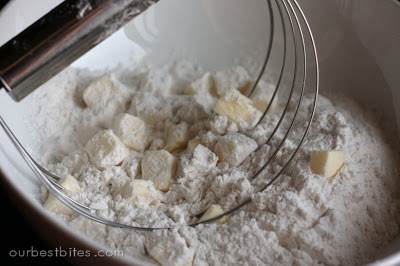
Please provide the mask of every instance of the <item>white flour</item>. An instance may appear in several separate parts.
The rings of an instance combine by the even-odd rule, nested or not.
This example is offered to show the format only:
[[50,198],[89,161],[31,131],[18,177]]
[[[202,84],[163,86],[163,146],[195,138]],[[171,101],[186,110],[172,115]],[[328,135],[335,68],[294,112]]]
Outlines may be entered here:
[[[111,75],[118,87],[129,98],[128,102],[120,101],[119,109],[111,104],[96,113],[86,107],[82,99],[82,91],[99,73],[69,69],[35,92],[31,98],[35,129],[38,139],[48,141],[33,153],[52,171],[61,176],[69,173],[79,180],[82,190],[76,197],[81,202],[99,210],[98,215],[123,223],[146,226],[173,226],[170,231],[143,232],[106,227],[76,215],[59,217],[94,240],[144,260],[152,261],[151,256],[162,250],[166,264],[175,265],[190,263],[197,265],[239,264],[312,265],[316,264],[339,265],[355,265],[371,261],[378,250],[386,245],[399,233],[400,214],[399,156],[375,117],[352,100],[343,96],[333,95],[332,102],[321,95],[316,115],[307,139],[289,168],[275,184],[264,193],[254,194],[285,162],[296,147],[296,139],[302,132],[302,127],[298,126],[267,169],[255,182],[254,189],[248,179],[272,154],[285,133],[280,130],[269,145],[264,145],[279,118],[277,115],[268,115],[262,124],[254,128],[229,122],[226,117],[213,115],[211,109],[217,99],[208,94],[193,96],[178,95],[191,82],[202,76],[202,70],[181,62],[171,69],[137,70],[133,73]],[[200,146],[193,152],[175,154],[179,159],[177,178],[167,193],[153,190],[154,196],[152,200],[127,201],[112,194],[131,178],[140,178],[140,166],[141,154],[134,152],[119,166],[108,167],[102,172],[91,164],[83,148],[87,141],[100,130],[109,128],[113,120],[103,114],[128,111],[146,121],[148,148],[154,150],[163,148],[167,127],[183,121],[189,125],[189,139],[199,135],[205,147]],[[218,163],[213,148],[222,135],[241,132],[256,141],[260,148],[253,153],[238,167],[231,167],[226,163]],[[332,181],[311,173],[309,163],[311,150],[343,150],[347,153],[345,166]],[[211,224],[194,227],[180,226],[191,222],[190,215],[204,210],[213,203],[218,203],[225,209],[231,208],[253,195],[253,202],[230,217],[229,222],[221,225]],[[306,96],[305,105],[311,106],[312,98]],[[46,199],[46,191],[42,188],[41,201]]]

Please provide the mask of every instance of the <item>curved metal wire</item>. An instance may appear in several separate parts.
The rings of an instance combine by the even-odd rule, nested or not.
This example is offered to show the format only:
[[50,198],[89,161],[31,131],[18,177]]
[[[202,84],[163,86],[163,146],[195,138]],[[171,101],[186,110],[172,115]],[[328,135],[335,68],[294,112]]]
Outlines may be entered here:
[[271,2],[271,0],[267,0],[268,8],[270,16],[270,28],[269,33],[270,31],[268,46],[266,56],[263,64],[259,74],[255,82],[254,82],[250,91],[248,94],[248,97],[250,97],[256,88],[257,85],[265,71],[267,65],[269,60],[272,48],[273,39],[275,30],[274,17]]
[[[282,78],[286,63],[286,57],[288,46],[286,33],[287,33],[284,21],[283,13],[281,8],[277,1],[280,0],[275,0],[281,19],[281,23],[283,31],[283,41],[284,45],[283,56],[283,63],[280,72],[277,84],[270,102],[262,116],[258,121],[257,126],[261,122],[269,110],[275,98],[280,87]],[[294,67],[295,65],[294,75],[290,87],[291,87],[289,96],[285,107],[282,113],[278,123],[276,124],[274,129],[268,139],[264,144],[266,146],[275,135],[278,130],[281,123],[286,113],[293,93],[296,76],[297,66],[297,52],[295,48],[294,54]],[[252,176],[249,180],[252,181],[256,179],[265,169],[269,163],[275,156],[279,152],[279,148],[284,144],[285,138],[276,150],[274,154],[270,157],[261,169],[258,170],[257,173]],[[295,33],[292,19],[290,16],[289,18],[291,26],[291,31],[293,34],[293,39],[295,43],[295,47],[297,41],[295,37]],[[199,218],[206,212],[204,211],[191,216]],[[288,12],[286,8],[286,13],[288,16]]]
[[[287,47],[287,36],[286,29],[282,12],[281,8],[278,4],[278,10],[281,18],[281,22],[283,33],[283,41],[284,45],[283,57],[283,61],[280,72],[278,80],[274,92],[266,109],[256,125],[256,126],[259,125],[269,111],[271,107],[275,102],[278,91],[281,85],[281,83],[283,76],[284,70],[286,65]],[[293,24],[292,26],[291,24],[292,28],[293,30]],[[259,81],[258,79],[257,84]],[[275,1],[277,4],[276,0]]]
[[[292,31],[294,40],[294,72],[289,96],[284,109],[278,123],[274,129],[272,133],[268,139],[265,144],[268,144],[277,132],[287,113],[290,102],[293,95],[294,87],[297,75],[297,42],[293,22],[286,5],[285,4],[285,9],[290,21]],[[284,137],[273,154],[261,168],[257,172],[250,180],[252,181],[256,179],[266,168],[279,151],[283,145],[287,138],[291,130],[293,124],[297,115],[301,102],[304,90],[305,76],[303,76],[302,86],[301,91],[301,96],[298,102],[294,116],[288,129]],[[302,41],[303,53],[305,49],[304,43]],[[304,36],[301,33],[301,39],[303,40]],[[305,69],[306,62],[304,62],[304,67]],[[278,6],[280,5],[276,2]],[[305,59],[305,54],[304,57]]]
[[[283,5],[286,15],[290,22],[290,28],[292,33],[294,45],[294,69],[289,96],[284,110],[277,125],[268,139],[266,145],[274,137],[286,115],[289,104],[291,102],[298,71],[297,60],[298,39],[296,33],[295,25],[300,34],[300,44],[302,48],[303,67],[300,96],[292,119],[284,137],[272,155],[250,180],[251,181],[255,180],[267,167],[271,161],[279,151],[289,135],[294,124],[300,108],[307,80],[307,52],[302,23],[305,25],[307,35],[310,40],[313,59],[315,66],[315,84],[314,101],[308,123],[297,147],[278,173],[274,175],[268,183],[257,192],[260,193],[266,190],[277,180],[290,164],[300,149],[310,128],[316,107],[319,87],[319,70],[318,59],[315,42],[310,26],[304,14],[296,0],[275,0],[281,19],[282,27],[284,34],[284,49],[283,62],[275,90],[270,102],[272,103],[281,87],[281,83],[286,64],[287,54],[287,31],[283,16],[281,4],[279,2]],[[25,161],[46,187],[56,198],[73,210],[87,218],[106,225],[123,228],[146,231],[169,229],[169,227],[153,227],[133,226],[112,221],[98,216],[94,214],[95,209],[86,206],[76,201],[64,193],[65,189],[56,182],[61,179],[45,169],[36,162],[27,152],[0,116],[0,124]],[[275,24],[271,0],[267,0],[271,18],[270,40],[265,61],[262,67],[262,71],[253,85],[250,95],[252,94],[266,68],[272,49],[272,42]],[[213,222],[233,213],[251,202],[253,198],[249,198],[240,204],[218,216],[201,222],[187,225],[193,227],[200,224]],[[266,109],[261,119],[258,123],[263,119],[269,110],[271,103]]]
[[[52,188],[58,192],[56,194],[60,194],[64,195],[64,198],[76,205],[88,211],[93,211],[96,209],[91,208],[76,201],[67,195],[59,191],[65,190],[69,191],[68,190],[58,184],[57,182],[50,178],[46,177],[42,171],[43,167],[39,167],[37,162],[32,159],[32,158],[19,141],[15,136],[1,116],[0,117],[0,125],[4,130],[19,152],[23,158],[35,173],[38,172],[45,178],[47,183],[51,184]],[[58,177],[58,179],[62,179],[60,178]],[[54,196],[56,196],[58,199],[57,195]]]
[[[309,35],[312,46],[315,68],[315,89],[313,106],[311,112],[308,123],[303,135],[300,140],[299,144],[289,159],[281,169],[265,186],[260,189],[258,193],[261,193],[268,189],[281,175],[285,171],[292,161],[300,149],[304,141],[309,130],[315,113],[319,89],[319,70],[318,57],[315,42],[311,29],[307,20],[303,12],[298,4],[296,0],[292,0],[295,4],[296,8],[300,13],[302,19],[306,26],[307,31]],[[301,37],[303,50],[304,54],[304,77],[302,85],[302,92],[304,91],[306,79],[307,69],[306,71],[307,61],[307,54],[303,31],[298,17],[290,1],[291,0],[281,0],[285,7],[287,14],[291,18],[289,9],[287,5],[288,3],[292,12],[296,20]],[[253,201],[251,197],[238,205],[222,214],[211,219],[205,222],[211,222],[216,221],[228,215],[232,214]],[[293,120],[290,127],[292,126],[297,115],[298,110],[301,101],[299,101]],[[263,165],[262,170],[257,173],[257,177],[267,166]],[[196,226],[200,223],[195,223],[190,226]],[[278,148],[275,153],[280,150]],[[250,178],[253,180],[256,178]]]
[[123,224],[106,219],[93,214],[92,212],[87,209],[87,207],[77,202],[57,189],[49,178],[45,176],[41,170],[32,159],[10,129],[0,115],[0,124],[12,142],[28,165],[44,184],[49,191],[59,200],[64,204],[73,210],[82,215],[97,222],[115,227],[135,229],[136,230],[142,230],[147,231],[165,229],[169,229],[167,228],[139,227]]

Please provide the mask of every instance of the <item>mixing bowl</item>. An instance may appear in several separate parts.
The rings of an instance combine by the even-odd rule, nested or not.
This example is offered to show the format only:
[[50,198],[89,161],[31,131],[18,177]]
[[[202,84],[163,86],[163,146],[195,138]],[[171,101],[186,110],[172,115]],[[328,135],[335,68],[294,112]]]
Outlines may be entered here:
[[[205,69],[212,71],[233,65],[238,58],[252,57],[253,69],[250,74],[256,77],[263,63],[268,35],[268,12],[266,1],[260,0],[247,1],[243,0],[162,0],[159,4],[136,19],[74,63],[73,66],[102,70],[115,67],[120,64],[128,66],[143,63],[153,66],[159,66],[184,59],[195,62]],[[385,120],[400,129],[400,77],[399,72],[400,48],[400,6],[397,1],[387,0],[339,0],[333,1],[303,0],[299,2],[308,18],[316,40],[321,70],[321,91],[338,90],[355,98],[366,106],[371,107],[383,116]],[[38,181],[22,159],[4,133],[0,133],[0,173],[5,182],[6,189],[28,222],[53,246],[73,247],[84,250],[103,250],[107,249],[78,232],[74,231],[46,211],[36,197],[38,190]],[[0,12],[0,44],[4,43],[61,1],[36,0],[34,4],[21,0],[13,0]],[[26,100],[16,104],[5,92],[0,91],[0,113],[9,124],[24,145],[35,151],[41,150],[45,141],[33,139],[22,120],[30,111]],[[400,263],[400,237],[383,250],[377,260],[380,265],[394,265]],[[100,258],[92,257],[84,261],[99,264],[144,264],[140,260],[130,257],[106,257]],[[271,62],[277,61],[278,55],[272,55]],[[269,71],[273,72],[273,66]]]

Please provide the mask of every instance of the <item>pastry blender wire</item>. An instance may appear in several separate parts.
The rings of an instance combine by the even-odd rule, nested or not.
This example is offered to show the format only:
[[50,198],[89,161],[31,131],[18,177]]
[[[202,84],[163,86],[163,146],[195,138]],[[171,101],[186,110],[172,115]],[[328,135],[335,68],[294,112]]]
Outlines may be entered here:
[[[306,88],[310,88],[313,95],[313,104],[308,116],[308,120],[295,148],[289,156],[286,162],[277,173],[272,174],[265,184],[257,193],[261,193],[268,189],[282,174],[293,160],[304,141],[312,122],[316,107],[319,87],[319,67],[316,47],[312,31],[304,13],[296,0],[265,0],[268,6],[270,19],[269,38],[264,63],[258,76],[247,96],[251,96],[265,71],[272,52],[280,52],[282,61],[274,92],[268,106],[259,121],[258,126],[268,113],[274,101],[277,101],[276,94],[286,94],[285,103],[279,119],[265,144],[269,144],[281,127],[285,124],[284,136],[266,161],[249,180],[252,182],[262,175],[281,149],[296,123],[299,112],[305,112],[302,108],[303,96]],[[75,14],[83,17],[64,17],[65,21],[70,19],[72,24],[66,27],[70,30],[75,29],[75,33],[58,32],[55,37],[60,43],[54,42],[57,46],[52,58],[45,57],[43,52],[50,47],[44,47],[37,38],[33,43],[40,44],[37,48],[37,62],[28,56],[23,54],[26,50],[20,51],[14,50],[30,33],[23,34],[14,45],[9,43],[0,48],[0,55],[5,51],[17,53],[14,57],[19,55],[21,64],[15,63],[6,68],[0,64],[0,82],[13,98],[18,101],[64,68],[72,62],[71,58],[65,58],[66,52],[73,53],[74,60],[112,33],[125,23],[157,1],[115,0],[86,1],[82,0],[67,0],[46,16],[54,16],[58,7],[64,10],[71,8],[71,3],[78,4],[89,4],[83,14]],[[0,115],[0,125],[31,169],[39,179],[54,196],[67,206],[81,215],[92,220],[109,226],[147,231],[169,229],[168,227],[137,226],[115,222],[96,215],[96,210],[80,203],[70,197],[68,191],[57,183],[61,178],[49,172],[36,162],[23,147]],[[223,217],[233,213],[252,202],[252,196],[217,217],[203,221],[190,224],[187,226],[196,226],[200,224],[213,222]],[[78,42],[85,43],[84,47],[76,52]],[[282,45],[274,45],[275,38],[280,38]],[[276,27],[280,27],[283,33],[281,37],[277,34]],[[116,26],[102,27],[104,21]],[[192,215],[198,219],[204,212]],[[71,42],[69,46],[61,42],[66,40]],[[294,112],[289,112],[289,106],[294,106]],[[124,19],[118,18],[118,14],[124,14]],[[40,26],[33,24],[32,29]],[[69,36],[75,34],[78,36]]]

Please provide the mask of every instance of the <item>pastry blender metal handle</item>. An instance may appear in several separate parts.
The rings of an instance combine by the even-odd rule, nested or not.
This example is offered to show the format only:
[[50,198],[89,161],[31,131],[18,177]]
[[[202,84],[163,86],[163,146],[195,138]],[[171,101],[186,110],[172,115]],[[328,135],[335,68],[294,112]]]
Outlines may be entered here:
[[10,96],[17,101],[21,100],[34,90],[68,66],[74,61],[105,39],[133,18],[144,11],[158,0],[66,0],[21,33],[0,47],[0,88],[6,89]]

